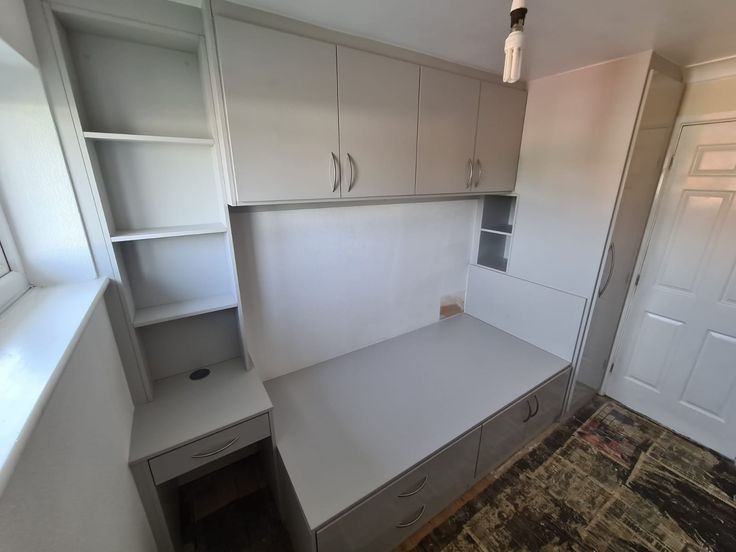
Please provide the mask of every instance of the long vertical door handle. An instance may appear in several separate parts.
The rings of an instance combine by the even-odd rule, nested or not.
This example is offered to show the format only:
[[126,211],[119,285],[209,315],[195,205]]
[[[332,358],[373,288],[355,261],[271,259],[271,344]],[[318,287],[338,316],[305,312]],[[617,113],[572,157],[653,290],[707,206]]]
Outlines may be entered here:
[[482,164],[481,163],[480,159],[476,159],[477,169],[477,177],[475,183],[475,187],[477,188],[480,184],[482,178],[483,172]]
[[601,297],[606,290],[611,280],[614,271],[615,263],[615,247],[613,242],[611,242],[609,248],[609,253],[611,260],[610,268],[608,273],[603,284],[598,292],[598,297]]
[[467,171],[466,189],[471,189],[472,187],[473,178],[474,170],[474,164],[472,159],[468,157],[467,165],[468,169]]
[[339,160],[335,153],[331,151],[331,156],[333,172],[332,187],[332,192],[335,193],[337,189],[340,178],[339,177],[340,170],[339,169]]
[[352,190],[355,180],[355,165],[353,157],[348,153],[347,154],[348,164],[349,168],[349,172],[348,193]]

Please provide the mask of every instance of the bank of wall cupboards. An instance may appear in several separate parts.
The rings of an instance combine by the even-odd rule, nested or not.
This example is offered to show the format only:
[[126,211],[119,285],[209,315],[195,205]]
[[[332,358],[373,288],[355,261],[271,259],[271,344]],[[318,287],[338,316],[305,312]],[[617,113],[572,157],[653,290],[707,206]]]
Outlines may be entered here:
[[525,91],[368,52],[250,24],[230,18],[215,16],[214,23],[234,177],[229,202],[234,205],[312,200],[328,200],[373,197],[508,192],[514,189],[526,100]]

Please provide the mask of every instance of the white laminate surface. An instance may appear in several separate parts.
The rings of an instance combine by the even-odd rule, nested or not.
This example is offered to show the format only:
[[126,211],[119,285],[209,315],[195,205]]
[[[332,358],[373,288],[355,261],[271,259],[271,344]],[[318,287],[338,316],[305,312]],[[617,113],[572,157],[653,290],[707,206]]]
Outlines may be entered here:
[[160,380],[154,385],[154,401],[136,406],[131,438],[129,459],[131,463],[152,457],[268,411],[273,407],[260,379],[254,371],[246,371],[243,359],[236,358],[208,367],[212,373],[202,380],[191,380],[188,372]]
[[33,430],[89,317],[108,284],[105,278],[82,283],[31,289],[0,315],[0,493],[5,486],[26,441]]
[[310,527],[315,529],[532,389],[567,368],[568,362],[467,315],[459,315],[415,331],[267,382],[266,388],[274,404],[274,427],[277,445]]

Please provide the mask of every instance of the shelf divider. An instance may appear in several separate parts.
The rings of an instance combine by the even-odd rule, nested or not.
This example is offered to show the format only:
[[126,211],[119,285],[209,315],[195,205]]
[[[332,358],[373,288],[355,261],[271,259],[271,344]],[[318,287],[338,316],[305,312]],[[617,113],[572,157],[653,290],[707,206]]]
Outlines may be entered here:
[[173,143],[189,145],[214,146],[214,140],[210,138],[199,138],[166,136],[146,135],[132,134],[96,132],[84,132],[83,134],[86,139],[93,140],[112,141],[135,142],[168,143]]
[[141,229],[137,230],[132,230],[116,231],[111,234],[111,242],[125,242],[143,240],[188,236],[207,234],[224,233],[228,230],[225,225],[221,223],[216,223],[212,224],[206,224],[188,225]]
[[233,295],[227,294],[189,300],[175,303],[144,308],[137,310],[132,324],[136,327],[142,327],[212,312],[234,308],[238,306],[236,298]]

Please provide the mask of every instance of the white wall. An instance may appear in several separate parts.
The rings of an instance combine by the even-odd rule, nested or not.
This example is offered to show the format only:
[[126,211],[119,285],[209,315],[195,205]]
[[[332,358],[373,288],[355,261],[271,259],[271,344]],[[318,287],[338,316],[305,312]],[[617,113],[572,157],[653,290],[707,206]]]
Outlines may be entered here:
[[[0,169],[0,203],[7,218],[22,260],[27,277],[32,284],[45,285],[91,279],[97,276],[73,190],[38,69],[0,40]],[[23,19],[15,22],[19,26],[28,24],[23,12]]]
[[0,499],[0,551],[33,552],[65,551],[86,552],[140,552],[157,550],[127,463],[133,408],[107,314],[102,301],[97,307],[73,352],[38,422]]
[[21,55],[28,62],[35,66],[38,66],[38,60],[23,0],[3,0],[2,5],[2,17],[0,17],[0,41],[3,41]]
[[530,82],[516,188],[519,197],[513,244],[508,271],[511,275],[587,298],[592,296],[629,147],[648,70],[651,54],[645,53]]
[[441,297],[464,292],[472,240],[476,200],[453,201],[413,202],[235,212],[231,216],[242,297],[245,307],[248,349],[260,374],[267,380],[438,321]]

